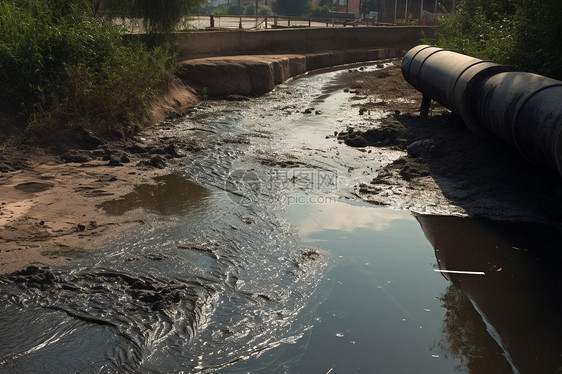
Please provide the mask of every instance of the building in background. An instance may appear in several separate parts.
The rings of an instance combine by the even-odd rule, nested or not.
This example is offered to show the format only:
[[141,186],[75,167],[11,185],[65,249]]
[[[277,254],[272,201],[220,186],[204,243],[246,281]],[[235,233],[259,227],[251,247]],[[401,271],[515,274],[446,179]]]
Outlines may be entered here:
[[[435,16],[439,14],[453,13],[458,0],[358,0],[333,0],[332,10],[339,12],[347,12],[355,14],[358,18],[363,17],[367,17],[375,22],[389,24],[410,24],[431,25],[435,24]],[[312,0],[313,7],[318,4],[320,0]],[[366,1],[370,3],[367,8],[364,5]]]
[[[375,23],[390,24],[408,24],[431,25],[435,24],[435,17],[440,14],[453,13],[456,5],[460,0],[332,0],[332,4],[331,8],[333,12],[354,14],[356,18],[360,18],[364,17]],[[203,6],[212,9],[222,5],[237,5],[239,0],[207,0]],[[267,5],[271,6],[276,0],[258,0],[259,4]],[[240,5],[245,5],[254,4],[256,0],[240,0]],[[311,0],[312,7],[320,5],[321,0]]]
[[435,16],[438,14],[453,13],[458,0],[371,0],[367,11],[364,5],[364,0],[334,0],[333,6],[333,10],[340,12],[346,12],[353,13],[358,17],[369,17],[375,22],[390,24],[410,24],[431,25],[435,24]]

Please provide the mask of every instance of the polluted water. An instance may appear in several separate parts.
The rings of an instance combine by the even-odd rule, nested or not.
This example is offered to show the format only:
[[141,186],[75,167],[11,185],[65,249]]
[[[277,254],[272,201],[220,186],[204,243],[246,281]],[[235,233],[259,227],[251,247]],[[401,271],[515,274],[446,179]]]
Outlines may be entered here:
[[[32,267],[0,277],[0,373],[413,373],[504,373],[557,372],[562,365],[560,334],[560,232],[540,226],[411,213],[370,205],[355,199],[354,186],[372,180],[378,167],[396,156],[361,152],[338,142],[332,134],[355,121],[376,121],[388,114],[375,111],[359,118],[350,103],[351,95],[337,83],[349,68],[305,75],[280,86],[265,96],[241,102],[209,101],[173,126],[155,131],[157,136],[198,136],[206,146],[175,164],[173,173],[136,187],[131,193],[98,206],[109,215],[144,213],[146,222],[122,237],[112,239],[104,248],[57,268]],[[365,74],[380,68],[369,64],[362,69]]]

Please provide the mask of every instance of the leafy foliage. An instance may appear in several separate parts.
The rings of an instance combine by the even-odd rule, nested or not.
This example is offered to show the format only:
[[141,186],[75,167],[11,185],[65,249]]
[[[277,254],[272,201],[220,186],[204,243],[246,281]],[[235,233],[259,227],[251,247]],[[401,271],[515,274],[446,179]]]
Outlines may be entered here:
[[327,6],[325,5],[323,6],[317,6],[312,8],[310,14],[313,17],[327,17],[330,10],[331,9]]
[[273,15],[273,11],[272,10],[269,6],[264,6],[266,5],[259,4],[258,9],[258,16],[269,16]]
[[244,15],[249,16],[254,16],[255,14],[255,5],[253,4],[249,4],[249,5],[245,7],[244,14]]
[[227,15],[228,9],[228,5],[225,4],[221,4],[221,5],[215,8],[208,12],[208,14],[216,16],[222,16]]
[[184,16],[195,13],[199,8],[202,0],[97,0],[96,3],[101,3],[101,6],[110,11],[110,15],[120,15],[124,17],[143,18],[146,29],[151,32],[166,33],[172,32],[180,22]]
[[499,63],[514,65],[522,69],[532,71],[562,80],[562,47],[558,40],[562,32],[562,2],[558,0],[462,0],[454,16],[443,16],[439,21],[440,26],[435,39],[430,41],[439,46],[484,59],[492,60]]
[[56,128],[78,126],[106,131],[125,130],[131,125],[141,123],[148,113],[148,107],[155,94],[166,85],[175,69],[175,57],[167,47],[159,47],[149,51],[141,44],[130,45],[124,40],[120,29],[102,19],[91,17],[92,9],[87,1],[39,0],[2,0],[0,4],[0,100],[11,108],[26,115],[35,128]]
[[[270,7],[260,4],[258,6],[258,16],[269,16],[273,14],[273,13]],[[254,16],[256,15],[255,6],[254,4],[250,4],[248,5],[247,5],[244,11],[244,14],[248,16]]]
[[305,15],[309,13],[311,8],[311,0],[278,0],[273,4],[272,8],[274,12],[281,15],[292,16],[300,16]]

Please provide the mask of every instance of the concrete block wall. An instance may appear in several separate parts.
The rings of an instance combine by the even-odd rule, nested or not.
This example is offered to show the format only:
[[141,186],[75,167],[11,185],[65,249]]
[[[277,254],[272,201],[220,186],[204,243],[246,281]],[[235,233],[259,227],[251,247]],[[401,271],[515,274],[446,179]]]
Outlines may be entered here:
[[396,48],[365,49],[345,50],[297,54],[243,55],[236,56],[208,57],[193,59],[188,59],[181,62],[181,77],[186,84],[202,94],[212,97],[226,97],[230,95],[239,95],[252,96],[261,95],[272,90],[274,86],[291,78],[312,70],[359,62],[371,61],[396,57],[397,53]]
[[434,27],[424,26],[392,26],[390,27],[359,27],[337,28],[313,28],[251,31],[240,30],[232,31],[215,31],[176,33],[174,36],[180,52],[180,59],[194,58],[208,56],[222,56],[246,54],[283,53],[298,53],[335,50],[390,47],[406,50],[418,44],[424,35],[431,36],[434,31]]

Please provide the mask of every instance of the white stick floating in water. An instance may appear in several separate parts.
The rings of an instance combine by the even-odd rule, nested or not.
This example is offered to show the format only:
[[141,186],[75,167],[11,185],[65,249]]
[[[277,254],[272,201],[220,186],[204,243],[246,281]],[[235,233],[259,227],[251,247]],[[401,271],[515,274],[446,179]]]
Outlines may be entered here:
[[450,270],[434,269],[435,272],[448,273],[462,274],[479,275],[485,275],[485,273],[481,271],[462,271]]

